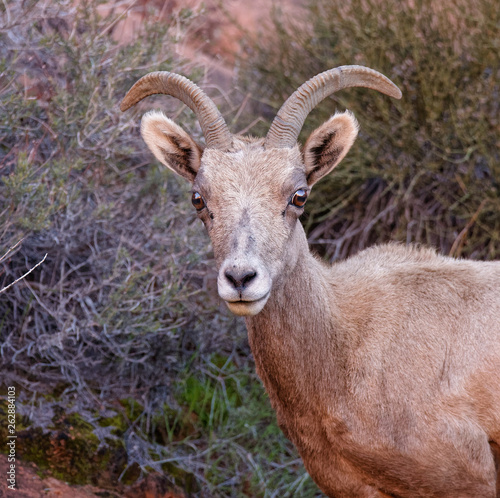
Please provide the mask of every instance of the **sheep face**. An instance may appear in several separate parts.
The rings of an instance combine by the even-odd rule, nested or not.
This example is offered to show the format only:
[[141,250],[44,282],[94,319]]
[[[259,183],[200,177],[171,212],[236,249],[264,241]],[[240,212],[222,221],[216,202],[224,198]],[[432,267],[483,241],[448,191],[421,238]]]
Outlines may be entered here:
[[313,184],[337,165],[352,145],[357,132],[355,117],[348,113],[336,115],[311,134],[302,153],[298,145],[282,148],[265,148],[264,140],[233,137],[231,151],[208,148],[202,150],[187,133],[162,114],[156,112],[144,115],[141,128],[144,139],[151,150],[162,163],[192,183],[192,202],[212,241],[218,270],[218,293],[234,314],[247,316],[259,313],[264,307],[271,294],[273,286],[279,285],[280,277],[295,268],[297,253],[294,248],[304,233],[298,222]]
[[193,190],[202,196],[205,205],[197,211],[207,229],[212,242],[218,268],[218,289],[220,297],[225,300],[231,311],[239,315],[253,315],[261,311],[270,295],[273,284],[283,271],[285,262],[290,265],[289,255],[298,218],[303,213],[305,201],[310,189],[307,183],[305,171],[298,148],[265,150],[257,143],[241,143],[242,148],[234,152],[224,152],[208,149],[203,156],[200,170],[193,184]]

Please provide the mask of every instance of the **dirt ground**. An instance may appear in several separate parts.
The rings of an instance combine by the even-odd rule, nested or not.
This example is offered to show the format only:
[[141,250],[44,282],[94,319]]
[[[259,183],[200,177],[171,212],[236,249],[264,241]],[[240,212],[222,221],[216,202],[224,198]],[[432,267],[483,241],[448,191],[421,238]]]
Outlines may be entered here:
[[9,489],[7,480],[3,476],[7,476],[7,470],[9,466],[6,455],[0,455],[0,474],[3,478],[0,481],[0,497],[37,498],[42,496],[51,498],[60,497],[66,497],[81,498],[95,496],[99,489],[89,486],[77,487],[73,486],[69,486],[65,483],[53,478],[47,478],[42,480],[37,474],[37,469],[34,464],[16,461],[16,480],[17,486],[15,491]]
[[[0,479],[0,498],[6,497],[25,498],[86,498],[98,496],[109,498],[185,498],[182,492],[171,490],[168,482],[159,475],[151,474],[145,479],[131,486],[124,486],[114,490],[106,490],[89,485],[81,486],[72,486],[51,477],[42,479],[38,474],[40,470],[33,464],[16,460],[16,490],[9,490],[6,478]],[[0,455],[0,475],[6,476],[9,465],[6,455]]]

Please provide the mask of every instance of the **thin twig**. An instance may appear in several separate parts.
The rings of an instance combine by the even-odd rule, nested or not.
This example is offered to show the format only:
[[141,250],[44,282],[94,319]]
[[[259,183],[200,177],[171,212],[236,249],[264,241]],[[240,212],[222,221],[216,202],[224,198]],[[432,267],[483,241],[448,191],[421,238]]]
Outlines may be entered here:
[[16,244],[9,248],[5,254],[1,257],[0,258],[0,263],[4,261],[19,245],[23,242],[24,238],[20,240],[16,243]]
[[465,240],[467,233],[474,224],[479,216],[484,207],[488,200],[489,199],[483,199],[478,208],[462,231],[460,233],[455,240],[449,252],[449,256],[459,255],[461,249]]
[[46,253],[42,260],[39,262],[24,274],[13,282],[0,290],[0,294],[1,294],[17,283],[21,280],[23,279],[44,262],[48,254],[49,253]]
[[136,5],[137,1],[138,0],[134,0],[126,9],[125,11],[118,15],[118,17],[114,20],[99,33],[96,39],[98,40],[112,28],[120,21],[125,17],[127,16],[129,11]]
[[266,119],[262,118],[263,117],[259,117],[254,120],[247,126],[243,129],[238,132],[237,135],[243,135],[245,134],[253,127],[258,123],[261,122],[267,122]]

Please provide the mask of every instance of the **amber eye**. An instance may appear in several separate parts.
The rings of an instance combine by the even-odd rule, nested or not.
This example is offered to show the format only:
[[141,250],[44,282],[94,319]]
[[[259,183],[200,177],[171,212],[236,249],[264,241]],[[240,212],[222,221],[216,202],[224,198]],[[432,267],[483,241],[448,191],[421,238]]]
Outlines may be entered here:
[[194,207],[195,207],[197,211],[201,211],[205,206],[205,202],[202,196],[197,192],[193,192],[192,197],[192,203]]
[[291,204],[295,206],[300,208],[304,206],[307,200],[307,192],[303,189],[298,189],[294,194],[291,200]]

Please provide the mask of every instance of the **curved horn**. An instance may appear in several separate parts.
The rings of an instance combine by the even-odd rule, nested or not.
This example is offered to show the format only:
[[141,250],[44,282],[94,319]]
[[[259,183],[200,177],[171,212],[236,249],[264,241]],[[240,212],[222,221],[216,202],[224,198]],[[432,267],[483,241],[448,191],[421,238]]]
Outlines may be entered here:
[[353,65],[349,66],[342,66],[320,73],[303,84],[285,101],[273,121],[266,137],[265,148],[287,148],[295,145],[305,120],[312,109],[328,96],[344,88],[353,87],[365,87],[373,89],[395,98],[400,99],[402,95],[400,89],[391,81],[379,72],[363,66]]
[[155,94],[163,94],[172,96],[180,100],[185,104],[196,114],[205,138],[207,148],[230,150],[232,142],[232,136],[221,114],[212,100],[195,84],[183,76],[165,71],[156,71],[148,74],[139,79],[127,93],[120,105],[121,111],[125,111],[146,97]]

